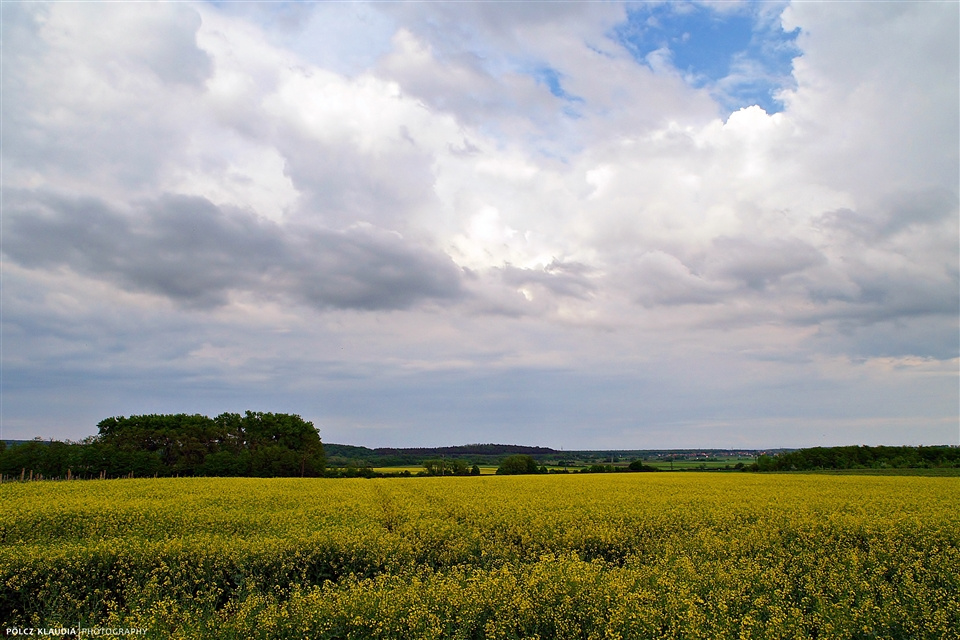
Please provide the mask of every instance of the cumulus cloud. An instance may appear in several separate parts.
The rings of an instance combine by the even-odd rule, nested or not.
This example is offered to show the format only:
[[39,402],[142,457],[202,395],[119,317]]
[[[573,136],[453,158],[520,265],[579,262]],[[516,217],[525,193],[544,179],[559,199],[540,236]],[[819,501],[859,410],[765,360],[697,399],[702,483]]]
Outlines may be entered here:
[[790,5],[783,13],[784,28],[801,28],[798,43],[804,54],[793,61],[798,88],[782,94],[789,114],[805,134],[806,142],[802,149],[809,179],[848,191],[867,205],[892,191],[937,185],[955,188],[959,150],[954,142],[960,134],[960,124],[955,116],[960,92],[960,76],[955,53],[959,45],[957,29],[945,26],[956,24],[957,6],[949,4],[886,3],[863,11],[837,2],[818,7],[799,3]]

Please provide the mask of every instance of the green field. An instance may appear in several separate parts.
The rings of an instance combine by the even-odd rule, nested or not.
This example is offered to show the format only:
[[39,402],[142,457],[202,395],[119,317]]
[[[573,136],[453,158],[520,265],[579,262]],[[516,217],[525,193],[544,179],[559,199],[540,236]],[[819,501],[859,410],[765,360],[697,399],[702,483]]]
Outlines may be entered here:
[[[425,468],[423,465],[408,465],[409,466],[374,467],[373,471],[377,473],[392,474],[397,474],[406,471],[413,475],[423,472]],[[495,475],[497,470],[497,466],[483,465],[479,465],[481,475]]]
[[799,474],[640,473],[390,479],[160,479],[0,484],[0,624],[33,627],[96,627],[144,629],[156,638],[956,638],[960,620],[960,479],[945,477],[884,477]]

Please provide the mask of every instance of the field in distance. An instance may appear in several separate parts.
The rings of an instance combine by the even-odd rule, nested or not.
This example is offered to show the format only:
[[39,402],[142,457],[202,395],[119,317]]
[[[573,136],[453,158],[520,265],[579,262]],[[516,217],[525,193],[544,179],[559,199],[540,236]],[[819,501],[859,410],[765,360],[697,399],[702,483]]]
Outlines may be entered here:
[[196,478],[20,483],[0,484],[0,619],[5,626],[137,628],[150,638],[810,638],[953,638],[960,625],[960,485],[956,477],[847,476],[807,474],[636,473],[422,478],[417,480]]
[[[405,466],[373,467],[372,471],[376,473],[391,474],[395,474],[407,472],[412,475],[416,475],[424,472],[425,468],[423,465],[409,465]],[[491,465],[479,465],[480,475],[495,475],[498,467]]]

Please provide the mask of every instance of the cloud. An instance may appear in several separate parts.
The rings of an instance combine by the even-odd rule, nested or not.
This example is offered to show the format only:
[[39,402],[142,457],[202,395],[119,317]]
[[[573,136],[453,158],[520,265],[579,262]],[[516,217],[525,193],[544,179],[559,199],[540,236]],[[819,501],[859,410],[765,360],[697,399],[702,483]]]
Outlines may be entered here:
[[83,191],[138,188],[153,184],[164,165],[185,141],[185,124],[194,118],[193,107],[213,69],[209,56],[197,46],[196,37],[201,18],[193,8],[182,4],[149,7],[93,5],[34,5],[5,6],[4,37],[4,147],[12,151],[5,159],[5,184],[12,186],[51,181]]
[[[639,25],[640,10],[617,3],[385,3],[297,6],[186,4],[103,6],[80,3],[4,4],[4,329],[9,347],[4,356],[5,421],[26,430],[42,421],[44,396],[81,398],[90,419],[147,406],[175,409],[180,401],[214,412],[249,398],[335,424],[343,436],[389,432],[399,446],[471,432],[556,436],[557,442],[692,443],[696,434],[719,434],[714,442],[758,438],[765,418],[791,438],[803,420],[869,420],[885,435],[894,414],[935,439],[956,412],[958,273],[958,7],[948,3],[685,4],[686,17]],[[620,36],[641,26],[659,33],[660,68],[643,62]],[[714,62],[690,49],[718,26],[739,27]],[[740,100],[766,93],[781,102],[732,110]],[[936,389],[936,416],[925,423],[931,393]],[[668,32],[693,20],[699,33]],[[54,421],[70,418],[62,403]]]
[[445,255],[407,243],[399,234],[360,224],[341,230],[285,228],[244,211],[222,209],[201,198],[172,195],[138,203],[130,212],[116,211],[104,202],[89,198],[70,198],[50,193],[8,195],[6,254],[26,267],[50,269],[65,267],[87,276],[112,281],[127,290],[152,293],[184,305],[202,308],[226,304],[233,292],[249,292],[268,298],[278,296],[302,300],[316,308],[403,309],[424,301],[454,300],[462,296],[461,272]]
[[847,209],[826,212],[817,219],[818,224],[848,233],[851,237],[867,240],[876,240],[888,237],[907,230],[933,226],[957,214],[960,209],[957,193],[944,187],[929,188],[891,194],[881,205],[879,210],[861,213]]
[[782,13],[785,29],[801,28],[798,43],[804,54],[793,62],[797,88],[781,94],[789,113],[807,140],[801,151],[808,179],[849,192],[867,206],[894,191],[941,185],[956,189],[960,130],[955,111],[960,97],[960,74],[956,54],[960,37],[955,26],[960,8],[954,3],[891,3],[859,8],[839,2],[816,6],[795,2]]
[[796,239],[774,240],[728,237],[719,237],[713,240],[713,246],[704,266],[704,271],[709,275],[720,278],[730,278],[740,282],[752,289],[761,290],[789,275],[800,272],[815,265],[822,263],[825,259],[815,248]]
[[501,269],[502,276],[505,283],[512,286],[536,285],[545,289],[556,295],[567,296],[587,300],[597,287],[590,279],[590,275],[593,270],[586,265],[574,262],[569,264],[555,260],[541,269],[523,269],[508,265]]
[[707,280],[695,274],[678,258],[662,251],[652,251],[644,254],[637,260],[632,279],[635,283],[631,292],[636,301],[648,307],[654,307],[662,305],[706,304],[719,303],[732,292],[730,286],[723,283]]

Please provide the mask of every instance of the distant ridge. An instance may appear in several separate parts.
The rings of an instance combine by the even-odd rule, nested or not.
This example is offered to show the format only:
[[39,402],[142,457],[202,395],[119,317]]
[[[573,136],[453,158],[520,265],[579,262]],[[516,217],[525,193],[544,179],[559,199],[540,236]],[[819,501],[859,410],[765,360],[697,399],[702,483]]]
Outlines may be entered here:
[[411,454],[418,455],[430,454],[467,455],[490,455],[521,454],[538,455],[559,453],[555,450],[550,448],[534,446],[495,444],[473,444],[444,447],[420,448],[378,448],[374,450],[379,455],[407,455]]
[[484,464],[497,464],[508,455],[525,454],[541,458],[555,457],[562,452],[545,447],[505,444],[474,444],[440,447],[382,447],[374,449],[361,446],[323,443],[328,462],[332,466],[366,465],[373,466],[389,466],[420,465],[429,460],[444,457],[455,459],[466,459]]
[[419,447],[397,448],[384,447],[373,449],[365,447],[352,445],[323,443],[327,456],[338,456],[360,458],[364,458],[372,456],[415,456],[419,458],[444,455],[475,455],[498,456],[515,454],[546,455],[557,454],[556,450],[546,447],[498,444],[473,444],[443,447]]

